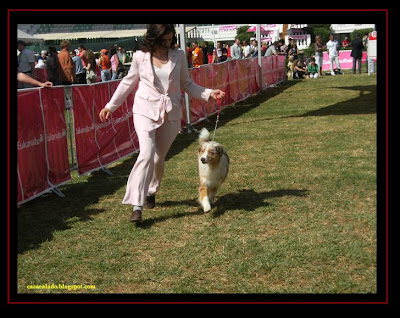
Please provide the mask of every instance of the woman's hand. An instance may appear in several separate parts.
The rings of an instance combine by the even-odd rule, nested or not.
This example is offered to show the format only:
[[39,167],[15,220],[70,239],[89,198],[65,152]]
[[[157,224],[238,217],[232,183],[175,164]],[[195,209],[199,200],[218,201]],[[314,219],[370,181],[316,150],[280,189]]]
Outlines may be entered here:
[[223,90],[218,89],[211,91],[211,97],[216,100],[221,99],[225,96],[225,92],[221,91]]
[[108,120],[111,114],[111,111],[109,109],[105,108],[104,108],[100,111],[99,116],[100,119],[102,123],[103,122],[106,120]]

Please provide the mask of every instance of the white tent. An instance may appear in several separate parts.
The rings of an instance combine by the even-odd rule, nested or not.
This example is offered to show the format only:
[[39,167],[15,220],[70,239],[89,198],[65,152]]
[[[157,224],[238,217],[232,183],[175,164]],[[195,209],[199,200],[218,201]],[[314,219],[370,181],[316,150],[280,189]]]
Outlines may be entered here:
[[44,39],[42,38],[31,35],[23,31],[18,29],[17,36],[18,40],[21,40],[28,43],[37,44],[41,43]]

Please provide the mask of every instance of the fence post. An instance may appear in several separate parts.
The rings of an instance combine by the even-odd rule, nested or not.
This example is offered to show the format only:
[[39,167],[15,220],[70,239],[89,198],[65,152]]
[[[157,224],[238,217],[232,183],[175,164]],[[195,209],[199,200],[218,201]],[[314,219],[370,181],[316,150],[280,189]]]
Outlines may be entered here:
[[257,49],[258,55],[257,53],[259,67],[260,71],[260,77],[259,75],[260,85],[260,93],[263,89],[263,86],[262,65],[261,45],[261,26],[260,24],[256,24],[256,33],[257,45]]

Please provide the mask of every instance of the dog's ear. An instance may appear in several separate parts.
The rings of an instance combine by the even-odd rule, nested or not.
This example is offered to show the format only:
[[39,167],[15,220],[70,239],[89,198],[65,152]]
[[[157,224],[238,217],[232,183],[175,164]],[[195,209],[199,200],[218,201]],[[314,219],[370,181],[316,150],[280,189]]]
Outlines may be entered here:
[[222,146],[219,145],[215,147],[215,149],[219,156],[222,156],[224,150],[223,150]]

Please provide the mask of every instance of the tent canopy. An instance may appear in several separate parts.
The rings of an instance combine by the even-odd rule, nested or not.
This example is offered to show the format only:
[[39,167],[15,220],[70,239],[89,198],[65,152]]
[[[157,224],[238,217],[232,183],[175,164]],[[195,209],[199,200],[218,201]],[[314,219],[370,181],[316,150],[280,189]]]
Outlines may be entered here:
[[18,40],[21,40],[28,43],[39,43],[43,41],[44,40],[43,38],[31,35],[23,31],[18,29],[17,36]]

